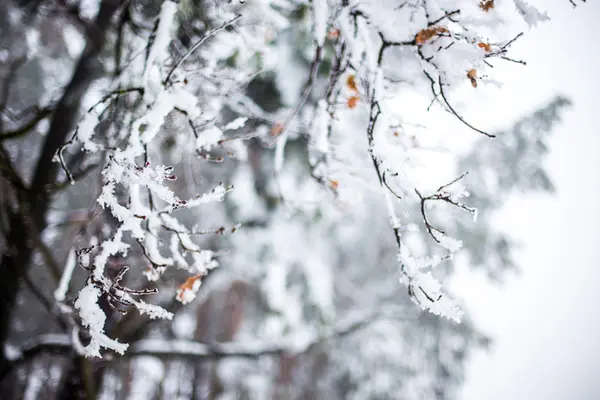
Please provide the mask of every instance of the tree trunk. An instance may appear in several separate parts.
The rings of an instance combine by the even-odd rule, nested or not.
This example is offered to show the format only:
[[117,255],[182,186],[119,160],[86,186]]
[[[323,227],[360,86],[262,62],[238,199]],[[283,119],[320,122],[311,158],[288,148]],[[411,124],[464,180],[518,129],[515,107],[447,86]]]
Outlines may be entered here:
[[[12,213],[9,218],[10,224],[10,233],[6,239],[5,250],[0,266],[0,343],[1,347],[0,358],[0,378],[4,378],[9,373],[11,366],[5,355],[4,348],[10,331],[11,321],[11,314],[16,302],[16,298],[18,293],[20,280],[23,275],[25,270],[25,266],[29,261],[32,253],[32,249],[27,239],[25,229],[18,215]],[[8,395],[7,390],[9,393],[12,387],[3,387],[3,392]],[[7,380],[2,386],[12,386]]]
[[[48,189],[48,185],[56,181],[58,174],[58,166],[52,161],[57,150],[66,140],[68,134],[73,130],[79,111],[81,100],[91,84],[103,69],[97,57],[103,48],[112,17],[121,5],[122,0],[103,0],[95,21],[86,30],[87,41],[86,46],[76,66],[74,73],[55,110],[46,139],[39,154],[33,178],[27,194],[26,207],[32,212],[32,222],[38,233],[46,227],[46,216],[51,200],[51,194]],[[33,241],[28,234],[32,232],[25,227],[26,216],[12,212],[10,216],[10,229],[5,242],[6,251],[0,262],[0,349],[4,348],[10,332],[11,320],[20,282],[25,273],[33,255]],[[0,377],[4,377],[11,370],[11,363],[6,358],[4,351],[0,351]]]

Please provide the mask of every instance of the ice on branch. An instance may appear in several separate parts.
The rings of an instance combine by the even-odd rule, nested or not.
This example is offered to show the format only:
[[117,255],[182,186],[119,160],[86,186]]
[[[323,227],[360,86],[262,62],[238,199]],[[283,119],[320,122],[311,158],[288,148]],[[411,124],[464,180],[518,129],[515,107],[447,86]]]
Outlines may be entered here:
[[148,218],[148,232],[145,236],[144,245],[145,250],[147,254],[148,258],[153,265],[160,266],[168,266],[173,264],[173,258],[162,256],[159,246],[158,229],[160,226],[160,221],[158,217],[154,215]]
[[194,264],[197,271],[202,274],[206,274],[210,270],[214,269],[219,265],[217,261],[213,259],[214,253],[210,250],[201,250],[203,251],[193,253]]
[[521,15],[527,24],[531,27],[535,27],[538,23],[547,21],[550,19],[546,13],[539,11],[536,7],[532,6],[525,0],[514,0],[515,5],[518,11]]
[[190,93],[182,88],[180,84],[174,84],[165,90],[161,90],[147,112],[141,117],[134,122],[129,140],[130,146],[127,156],[132,160],[144,152],[142,146],[152,141],[159,132],[169,114],[175,110],[181,110],[191,121],[200,115],[200,110],[198,107],[198,99]]
[[69,288],[70,280],[71,282],[73,272],[76,266],[76,252],[73,250],[69,251],[61,279],[58,288],[55,290],[54,295],[55,300],[59,303],[64,301]]
[[218,144],[219,140],[221,140],[223,134],[222,130],[215,126],[213,126],[199,133],[198,137],[196,141],[196,145],[199,150],[209,151]]
[[172,320],[174,315],[170,312],[159,306],[147,303],[143,301],[134,299],[129,296],[124,297],[129,301],[136,307],[140,314],[145,314],[151,319],[163,319]]
[[318,46],[323,46],[324,41],[326,37],[327,31],[328,17],[329,9],[329,5],[327,0],[323,0],[321,1],[314,1],[312,4],[313,8],[314,28],[314,35]]
[[100,244],[100,250],[93,260],[92,269],[92,276],[95,281],[102,282],[104,281],[104,272],[109,258],[115,255],[120,254],[125,255],[127,251],[130,247],[128,243],[123,242],[123,234],[125,230],[125,226],[121,226],[110,239],[106,240]]
[[[131,289],[122,282],[128,267],[122,267],[114,277],[117,258],[126,259],[132,246],[141,251],[144,263],[148,266],[144,274],[150,282],[156,282],[169,267],[176,267],[193,274],[177,293],[176,298],[184,304],[192,301],[200,285],[200,278],[219,265],[212,251],[203,249],[194,239],[194,235],[223,234],[227,228],[206,231],[187,227],[175,215],[175,210],[221,201],[232,188],[221,184],[208,193],[186,200],[177,196],[169,183],[177,179],[173,167],[161,164],[167,158],[153,152],[164,137],[166,123],[185,121],[183,126],[196,142],[188,141],[190,151],[204,152],[220,145],[224,131],[242,129],[250,117],[236,114],[228,124],[221,121],[220,111],[228,104],[225,92],[234,91],[238,94],[253,71],[249,70],[221,75],[223,86],[214,84],[212,74],[221,72],[201,70],[199,83],[193,84],[184,76],[186,69],[183,65],[190,53],[172,63],[170,49],[172,34],[176,31],[178,2],[165,0],[162,5],[153,30],[145,46],[145,57],[134,58],[112,85],[112,90],[87,111],[70,143],[78,142],[84,150],[103,157],[102,188],[96,202],[111,213],[117,221],[117,226],[112,233],[108,224],[102,231],[102,239],[86,249],[79,250],[77,260],[71,255],[56,298],[62,302],[75,262],[90,272],[86,286],[80,291],[75,306],[92,339],[84,353],[98,357],[102,348],[113,350],[121,354],[127,349],[127,345],[110,338],[103,332],[107,317],[97,302],[102,298],[116,311],[124,313],[133,308],[150,318],[172,319],[173,314],[161,307],[141,300],[136,297],[156,293],[156,289]],[[127,108],[124,122],[106,147],[93,143],[92,138],[102,116],[111,112],[119,96],[127,96],[119,106]],[[247,44],[241,37],[256,42],[248,33],[229,34],[223,29],[238,20],[239,16],[222,25],[223,32],[236,40],[222,46],[224,51],[233,53]],[[217,65],[223,60],[199,49],[193,56],[212,58],[205,63]],[[269,7],[272,17],[284,18]],[[210,36],[217,36],[221,29],[208,32]],[[201,116],[203,129],[195,130]],[[253,36],[263,37],[266,30]],[[150,155],[159,161],[150,161]],[[232,232],[240,225],[234,225]]]
[[446,249],[451,253],[454,253],[460,250],[463,246],[463,245],[462,241],[456,239],[443,233],[439,233],[436,237],[440,245]]
[[[507,38],[496,2],[442,0],[429,2],[325,1],[258,0],[206,6],[204,23],[177,29],[178,1],[163,1],[153,30],[137,36],[131,47],[139,51],[121,70],[101,101],[84,115],[72,140],[102,164],[102,191],[96,202],[113,215],[115,226],[106,223],[90,250],[78,253],[78,264],[92,272],[75,305],[92,338],[85,353],[99,357],[102,347],[121,353],[128,347],[104,334],[105,316],[97,301],[104,297],[118,312],[127,306],[153,318],[172,319],[172,314],[160,307],[140,300],[136,297],[153,293],[154,289],[130,289],[120,283],[127,269],[115,270],[132,253],[141,259],[147,280],[156,283],[170,267],[189,273],[174,298],[184,304],[191,302],[200,290],[202,277],[219,265],[212,250],[205,250],[199,235],[222,234],[227,228],[208,230],[187,226],[184,218],[199,220],[195,207],[222,200],[232,188],[222,183],[207,193],[181,198],[172,165],[193,153],[203,160],[213,160],[208,152],[228,149],[222,144],[253,137],[261,149],[235,148],[248,154],[248,164],[220,176],[243,176],[243,195],[238,196],[239,210],[224,204],[225,213],[249,216],[258,231],[266,225],[263,244],[246,241],[235,249],[253,255],[239,262],[257,270],[270,287],[270,308],[285,313],[290,325],[301,325],[305,300],[313,301],[322,309],[334,309],[334,266],[349,260],[320,260],[309,269],[295,267],[307,262],[306,254],[292,254],[288,247],[310,229],[318,239],[302,247],[313,252],[328,234],[340,234],[339,249],[323,248],[322,255],[344,253],[344,244],[368,231],[352,231],[352,218],[365,218],[370,225],[379,216],[389,236],[363,252],[381,250],[382,257],[398,258],[402,279],[413,302],[427,311],[458,321],[463,313],[434,277],[434,268],[462,247],[462,241],[447,234],[440,209],[451,205],[476,215],[461,199],[469,195],[457,180],[428,192],[421,173],[432,169],[440,144],[454,133],[415,128],[429,111],[448,113],[476,135],[492,136],[470,123],[468,116],[453,102],[454,88],[483,91],[493,63],[509,61],[510,46],[519,36]],[[288,295],[287,280],[300,269],[313,296]],[[523,0],[514,0],[515,7],[530,26],[548,18]],[[107,145],[94,133],[103,115],[127,115],[107,129]],[[426,228],[418,232],[431,256],[424,256],[410,240],[415,221]],[[293,238],[289,236],[289,216],[311,214]],[[74,262],[72,255],[55,299],[63,301]],[[272,84],[279,95],[270,111],[259,99]],[[272,171],[262,169],[271,155],[281,186],[268,181]],[[178,40],[171,46],[172,34],[185,32],[198,37],[191,44]],[[178,183],[198,182],[195,166]],[[279,254],[264,256],[275,247],[272,239],[281,240]],[[300,199],[310,199],[312,206],[293,209]],[[364,198],[377,210],[357,209]],[[281,225],[281,235],[267,230]],[[298,198],[284,198],[295,190]],[[286,141],[291,149],[284,157]],[[350,219],[343,213],[356,211]]]
[[96,110],[92,110],[86,113],[82,119],[79,123],[77,130],[77,136],[78,140],[82,143],[84,150],[90,152],[95,152],[100,148],[97,144],[91,141],[91,139],[94,134],[95,128],[99,122],[99,118]]
[[175,15],[177,11],[177,3],[170,0],[166,0],[162,4],[154,34],[153,42],[151,45],[146,62],[144,74],[144,86],[149,87],[158,92],[162,86],[160,75],[160,69],[169,56],[168,48],[171,41],[171,33],[175,20]]
[[210,192],[199,196],[193,199],[188,200],[186,203],[186,207],[189,208],[195,207],[204,204],[212,202],[219,202],[223,200],[225,196],[233,187],[227,187],[222,184],[215,188]]
[[329,115],[327,109],[327,105],[326,101],[322,100],[317,105],[312,123],[310,134],[310,147],[319,153],[326,154],[329,152],[328,130],[329,124]]
[[239,117],[234,120],[226,124],[222,129],[223,131],[232,130],[236,130],[241,128],[244,127],[249,118],[246,117]]
[[110,349],[120,354],[124,354],[128,347],[128,345],[109,338],[104,332],[104,327],[106,319],[106,315],[98,304],[100,298],[101,292],[95,285],[88,284],[81,290],[77,299],[74,304],[82,320],[83,326],[87,328],[91,337],[90,342],[84,349],[87,356],[101,357],[100,348]]
[[430,271],[422,271],[426,268],[434,267],[442,261],[440,258],[431,258],[415,259],[409,254],[407,250],[402,250],[398,256],[403,274],[400,280],[408,286],[408,292],[412,301],[422,309],[452,320],[456,322],[460,322],[463,316],[463,312],[453,299],[443,292],[441,283],[435,279]]
[[[93,273],[88,279],[86,286],[80,291],[77,299],[74,304],[79,313],[83,326],[87,328],[90,336],[90,342],[84,349],[86,355],[97,357],[101,356],[100,352],[101,348],[111,349],[120,354],[124,353],[128,346],[108,337],[103,330],[106,320],[106,315],[97,302],[103,297],[113,309],[122,313],[127,313],[118,307],[134,306],[142,314],[146,314],[150,318],[173,319],[173,314],[158,306],[146,303],[132,297],[157,293],[155,289],[144,289],[138,290],[128,288],[120,284],[129,267],[123,267],[113,279],[109,279],[103,275],[106,263],[107,249],[111,249],[115,252],[122,251],[122,247],[107,246],[105,241],[101,252],[96,258],[92,267]],[[116,238],[120,239],[119,231]],[[119,241],[113,238],[113,242]]]
[[106,182],[101,195],[97,202],[104,207],[108,207],[116,218],[125,223],[131,228],[131,225],[138,225],[139,221],[134,220],[131,224],[127,224],[131,218],[135,218],[139,220],[142,216],[134,214],[130,209],[121,205],[115,196],[116,184],[128,185],[138,185],[146,188],[154,195],[165,202],[171,207],[177,208],[185,205],[185,202],[180,199],[167,187],[162,184],[165,181],[171,181],[176,179],[172,167],[160,165],[153,168],[148,164],[144,166],[138,166],[122,160],[121,153],[116,153],[103,172],[103,176]]

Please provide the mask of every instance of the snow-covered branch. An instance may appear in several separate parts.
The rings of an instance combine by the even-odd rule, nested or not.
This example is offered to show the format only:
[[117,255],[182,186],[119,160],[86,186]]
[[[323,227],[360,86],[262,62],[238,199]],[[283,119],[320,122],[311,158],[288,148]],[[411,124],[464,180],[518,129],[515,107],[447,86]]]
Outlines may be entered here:
[[[254,359],[283,353],[298,354],[306,352],[314,346],[336,340],[341,340],[348,336],[368,328],[378,322],[389,320],[398,322],[414,320],[416,316],[406,317],[407,309],[385,308],[379,311],[365,315],[356,315],[343,321],[325,333],[309,337],[297,338],[291,337],[276,343],[270,342],[248,342],[214,343],[210,344],[186,340],[146,339],[138,341],[130,345],[124,356],[129,357],[143,356],[170,357],[202,359],[247,358]],[[17,347],[13,346],[7,348],[7,356],[15,364],[23,362],[43,352],[54,352],[69,353],[75,351],[76,344],[73,343],[73,335],[59,334],[43,334],[28,340]]]

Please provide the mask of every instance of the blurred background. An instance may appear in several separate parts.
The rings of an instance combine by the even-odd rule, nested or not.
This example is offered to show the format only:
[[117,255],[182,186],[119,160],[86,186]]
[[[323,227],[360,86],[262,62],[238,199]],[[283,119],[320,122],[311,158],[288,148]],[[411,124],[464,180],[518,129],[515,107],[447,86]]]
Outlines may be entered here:
[[[62,116],[55,111],[68,103],[62,91],[71,79],[84,44],[85,26],[96,16],[98,1],[22,1],[0,3],[0,175],[0,250],[0,338],[5,351],[0,363],[0,399],[29,399],[594,399],[600,397],[598,357],[596,351],[599,273],[596,242],[600,235],[598,199],[600,187],[595,95],[600,88],[596,73],[600,60],[593,32],[600,13],[599,2],[531,1],[552,19],[529,30],[511,47],[511,55],[528,63],[494,62],[493,78],[482,77],[477,91],[468,83],[452,92],[452,100],[471,123],[499,135],[494,141],[476,135],[439,107],[426,111],[431,98],[415,100],[414,93],[429,93],[429,81],[411,76],[415,53],[390,48],[387,68],[407,64],[396,76],[408,93],[401,103],[409,116],[389,142],[442,151],[439,159],[418,159],[432,189],[468,171],[461,183],[471,193],[466,202],[478,209],[478,217],[443,206],[427,210],[431,220],[464,242],[462,253],[436,267],[434,272],[467,312],[461,325],[418,310],[399,279],[397,249],[378,187],[362,135],[355,139],[343,126],[330,132],[331,145],[352,173],[335,172],[325,180],[319,175],[309,133],[315,107],[335,60],[326,57],[316,76],[315,90],[291,126],[284,167],[274,183],[273,152],[276,130],[299,99],[304,77],[311,68],[312,42],[309,6],[303,1],[249,2],[182,1],[170,54],[177,60],[210,29],[219,27],[228,11],[244,13],[246,25],[221,31],[188,59],[181,72],[204,108],[217,110],[210,120],[190,122],[182,113],[171,113],[147,154],[153,165],[173,165],[177,180],[168,184],[180,198],[193,198],[224,183],[236,187],[221,201],[176,213],[189,230],[209,232],[192,236],[193,243],[213,255],[220,265],[205,276],[197,298],[185,307],[174,299],[190,273],[171,267],[151,286],[143,274],[161,266],[134,240],[127,256],[111,258],[106,273],[113,278],[127,265],[131,268],[122,281],[130,288],[160,288],[149,300],[175,313],[173,321],[152,321],[132,310],[123,316],[103,298],[107,334],[131,345],[124,358],[106,350],[103,359],[85,358],[76,346],[89,340],[72,305],[90,273],[77,266],[63,300],[54,293],[74,251],[110,238],[119,221],[97,204],[107,152],[85,153],[77,142],[64,150],[65,162],[77,177],[74,186],[56,163],[50,167],[55,177],[36,187],[43,143],[55,131],[71,132],[85,111],[116,82],[132,83],[163,1],[128,1],[107,17],[115,22],[102,32],[104,42],[71,94],[78,102]],[[133,120],[147,111],[135,91],[110,98],[93,135],[99,145],[120,146]],[[225,145],[208,154],[194,154],[197,133],[211,124],[225,125],[241,115],[250,115],[247,122],[227,132]],[[184,264],[198,261],[181,239],[167,230],[152,231],[162,254],[183,257]],[[423,227],[405,232],[403,237],[420,256],[446,257]],[[412,193],[403,200],[402,219],[410,226],[422,226],[419,198]],[[363,126],[367,116],[361,104],[354,110],[343,101],[341,113],[353,126]],[[328,35],[325,54],[335,54],[336,34]],[[438,132],[442,138],[433,147],[426,132]],[[222,164],[206,161],[215,156],[226,156]]]
[[549,144],[550,153],[545,164],[557,191],[551,196],[514,196],[504,207],[496,222],[522,243],[516,258],[521,270],[500,286],[487,283],[479,274],[463,271],[456,280],[456,289],[471,307],[475,319],[495,340],[489,352],[478,353],[467,367],[467,380],[460,394],[463,399],[594,399],[600,397],[600,360],[596,350],[600,329],[597,319],[600,311],[599,292],[600,257],[598,251],[600,212],[596,199],[600,192],[600,157],[600,137],[596,120],[598,105],[594,99],[600,88],[596,67],[600,61],[600,52],[586,46],[587,38],[591,37],[600,14],[600,4],[596,1],[574,9],[568,2],[556,1],[530,2],[547,11],[551,20],[527,32],[522,42],[515,43],[514,51],[526,55],[527,68],[505,68],[497,78],[505,84],[492,99],[481,104],[477,112],[502,124],[497,116],[517,115],[532,109],[554,93],[564,93],[575,103],[565,115]]

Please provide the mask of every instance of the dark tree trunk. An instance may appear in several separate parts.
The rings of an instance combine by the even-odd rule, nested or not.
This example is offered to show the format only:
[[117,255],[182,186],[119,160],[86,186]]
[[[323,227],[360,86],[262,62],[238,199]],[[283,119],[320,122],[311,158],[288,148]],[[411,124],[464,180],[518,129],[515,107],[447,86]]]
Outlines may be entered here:
[[[29,215],[20,215],[14,212],[10,214],[10,225],[5,244],[6,250],[0,261],[0,350],[4,347],[10,331],[12,313],[14,308],[20,282],[24,275],[31,260],[34,240],[30,235],[40,233],[46,226],[46,216],[51,200],[51,194],[47,187],[56,181],[58,174],[58,166],[53,161],[53,157],[74,127],[79,113],[80,102],[92,82],[99,77],[102,67],[97,57],[103,48],[112,17],[121,5],[122,0],[103,0],[95,21],[86,30],[87,41],[86,46],[76,66],[73,76],[55,110],[46,139],[41,149],[30,187],[26,189],[27,195],[22,206]],[[0,377],[4,377],[11,370],[11,364],[2,351],[0,351]]]
[[6,377],[10,371],[11,367],[9,362],[5,356],[3,347],[10,331],[11,313],[15,306],[16,298],[18,293],[20,280],[23,275],[26,265],[29,261],[32,251],[26,238],[27,236],[23,225],[17,214],[11,214],[9,219],[10,227],[10,232],[6,240],[5,252],[2,258],[2,262],[0,268],[0,344],[2,345],[0,355],[0,389],[8,399],[14,398],[14,385],[9,381],[1,382],[1,379]]

